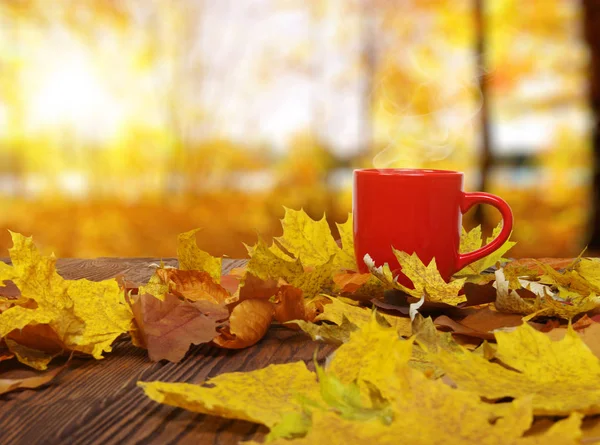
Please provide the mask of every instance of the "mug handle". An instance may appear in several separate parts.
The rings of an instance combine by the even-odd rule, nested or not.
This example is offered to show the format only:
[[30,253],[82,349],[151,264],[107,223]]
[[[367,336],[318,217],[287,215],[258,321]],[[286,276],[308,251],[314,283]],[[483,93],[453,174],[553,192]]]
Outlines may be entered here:
[[460,210],[464,214],[476,204],[488,204],[493,206],[500,211],[503,221],[503,227],[500,234],[490,243],[472,252],[458,255],[457,266],[458,272],[471,263],[487,256],[502,246],[509,238],[511,234],[513,226],[513,215],[510,207],[506,201],[499,197],[488,193],[481,192],[467,193],[463,192]]

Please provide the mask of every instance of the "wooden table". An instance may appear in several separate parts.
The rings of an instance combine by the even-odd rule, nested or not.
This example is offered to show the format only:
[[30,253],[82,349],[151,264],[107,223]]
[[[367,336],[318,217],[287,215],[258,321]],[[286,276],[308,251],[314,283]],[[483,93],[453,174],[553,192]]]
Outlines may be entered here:
[[[282,363],[303,360],[312,368],[312,358],[317,345],[302,333],[274,325],[263,340],[253,347],[237,351],[221,349],[207,345],[194,346],[183,361],[177,364],[165,362],[153,363],[149,361],[145,350],[134,347],[127,338],[113,344],[113,352],[107,354],[105,359],[98,361],[91,359],[74,359],[68,369],[47,387],[36,390],[26,390],[0,395],[0,444],[125,444],[129,443],[144,444],[237,444],[240,440],[261,439],[268,429],[248,422],[230,420],[194,413],[181,409],[158,404],[146,397],[141,389],[136,386],[137,381],[160,381],[198,383],[222,373],[260,369],[271,363]],[[158,259],[114,259],[102,258],[95,260],[65,259],[58,261],[59,273],[69,279],[86,278],[93,280],[103,280],[123,272],[128,280],[143,282],[149,278],[152,272],[151,263],[158,263]],[[335,347],[319,344],[319,360],[323,360]],[[223,266],[225,272],[244,263],[230,260]],[[170,259],[165,264],[176,265],[176,260]]]

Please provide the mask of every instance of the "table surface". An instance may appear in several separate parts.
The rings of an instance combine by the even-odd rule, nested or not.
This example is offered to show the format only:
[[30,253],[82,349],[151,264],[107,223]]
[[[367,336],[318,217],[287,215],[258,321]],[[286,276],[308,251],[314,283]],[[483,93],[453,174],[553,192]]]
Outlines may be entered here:
[[[134,347],[127,338],[113,344],[113,352],[105,354],[104,360],[76,358],[53,383],[41,389],[17,391],[0,396],[0,443],[5,444],[120,444],[175,444],[237,444],[240,440],[260,439],[268,432],[265,427],[247,422],[218,418],[159,404],[146,397],[136,383],[140,381],[156,381],[200,383],[222,373],[260,369],[269,364],[304,360],[311,369],[314,350],[319,349],[318,357],[321,361],[334,350],[333,346],[314,343],[302,333],[274,325],[263,340],[253,347],[242,350],[226,350],[208,345],[193,346],[184,360],[176,364],[163,361],[155,364],[149,360],[145,350]],[[145,282],[154,270],[148,266],[161,260],[150,258],[128,259],[99,258],[94,260],[64,259],[58,261],[59,272],[66,278],[100,280],[123,274],[130,281]],[[228,260],[224,265],[224,273],[243,264],[243,260]],[[176,259],[167,259],[164,264],[176,266]]]

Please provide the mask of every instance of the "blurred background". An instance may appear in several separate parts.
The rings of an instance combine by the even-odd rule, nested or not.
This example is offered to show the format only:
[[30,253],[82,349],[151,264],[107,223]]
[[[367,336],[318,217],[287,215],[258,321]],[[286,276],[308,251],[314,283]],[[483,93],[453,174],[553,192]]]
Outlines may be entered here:
[[[11,246],[7,229],[35,235],[37,242],[61,256],[174,256],[177,234],[200,226],[199,245],[213,254],[245,257],[243,242],[252,243],[258,232],[266,238],[279,233],[283,207],[303,208],[315,218],[326,212],[331,223],[344,221],[351,208],[351,169],[373,167],[424,167],[464,170],[468,189],[498,193],[512,205],[516,216],[514,256],[574,256],[584,247],[600,248],[597,215],[595,135],[600,78],[596,62],[600,22],[596,0],[221,0],[0,0],[0,229],[0,249]],[[489,229],[499,221],[494,209],[469,212],[464,225],[482,223]]]

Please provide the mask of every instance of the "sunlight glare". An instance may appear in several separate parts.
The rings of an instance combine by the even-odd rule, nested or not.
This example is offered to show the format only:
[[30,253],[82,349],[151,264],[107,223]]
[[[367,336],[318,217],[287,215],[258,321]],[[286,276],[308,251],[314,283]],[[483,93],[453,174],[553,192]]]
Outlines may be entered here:
[[92,65],[83,57],[78,57],[50,68],[44,78],[38,91],[34,93],[29,102],[29,123],[36,130],[57,129],[71,131],[75,135],[88,139],[105,140],[115,136],[123,122],[122,108],[117,100],[108,90],[94,71]]

